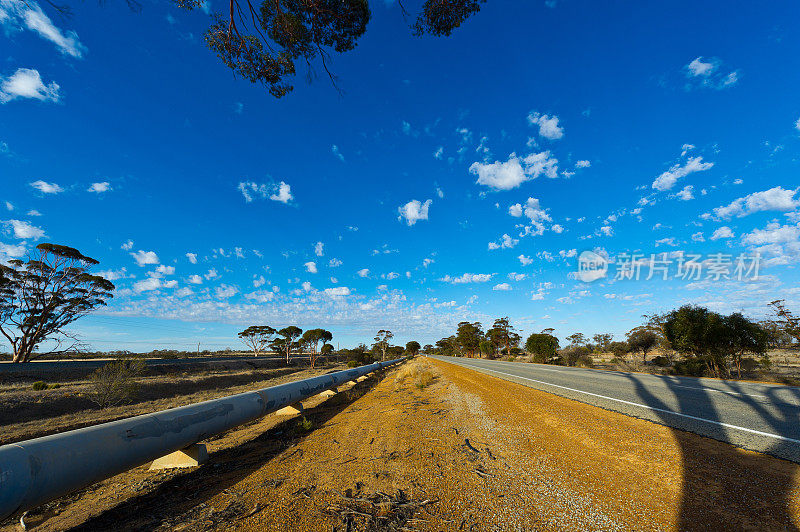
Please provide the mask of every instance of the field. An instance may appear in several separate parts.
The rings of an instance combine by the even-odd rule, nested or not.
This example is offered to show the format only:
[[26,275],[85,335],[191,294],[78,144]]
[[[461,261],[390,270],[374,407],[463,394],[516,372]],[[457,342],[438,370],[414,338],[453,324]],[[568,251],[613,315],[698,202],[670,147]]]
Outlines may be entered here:
[[[149,472],[142,466],[31,512],[26,521],[37,530],[102,530],[107,529],[190,530],[706,530],[724,522],[729,529],[790,529],[800,518],[799,476],[796,464],[528,388],[439,361],[418,360],[376,376],[306,411],[304,419],[270,416],[209,441],[210,462],[196,469]],[[304,372],[274,376],[274,382],[308,375]],[[14,529],[8,521],[2,531]]]

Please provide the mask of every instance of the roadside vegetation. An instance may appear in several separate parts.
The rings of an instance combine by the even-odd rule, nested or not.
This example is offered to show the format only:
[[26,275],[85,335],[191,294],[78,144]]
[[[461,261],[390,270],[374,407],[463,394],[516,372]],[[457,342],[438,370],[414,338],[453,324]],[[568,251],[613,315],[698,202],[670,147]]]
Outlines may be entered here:
[[775,371],[773,359],[788,361],[789,352],[796,357],[800,352],[800,319],[781,300],[769,303],[770,319],[755,321],[739,313],[727,315],[714,312],[702,306],[687,305],[663,314],[645,315],[643,324],[632,329],[623,338],[617,339],[610,333],[599,333],[588,337],[580,331],[566,336],[563,345],[551,327],[530,335],[524,342],[506,317],[495,320],[491,328],[485,331],[479,322],[460,322],[455,333],[423,348],[423,353],[514,361],[524,361],[566,366],[599,367],[670,374],[727,378],[766,378],[796,384],[800,381]]

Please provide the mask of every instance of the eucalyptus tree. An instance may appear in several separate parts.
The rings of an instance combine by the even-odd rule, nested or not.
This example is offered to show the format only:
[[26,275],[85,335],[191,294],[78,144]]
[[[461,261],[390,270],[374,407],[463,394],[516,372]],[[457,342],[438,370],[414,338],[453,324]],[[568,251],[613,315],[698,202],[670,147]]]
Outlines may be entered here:
[[381,353],[381,359],[382,361],[386,360],[386,356],[387,350],[389,346],[389,342],[394,335],[391,331],[380,329],[374,338],[375,342],[373,346],[377,351]]
[[406,351],[412,356],[413,356],[417,355],[420,351],[421,347],[418,341],[410,341],[406,343]]
[[317,347],[321,340],[325,346],[333,337],[332,332],[319,328],[306,330],[300,341],[309,348],[310,365],[314,369],[319,353]]
[[[20,363],[45,354],[61,354],[78,349],[80,342],[74,334],[64,330],[66,326],[98,307],[106,305],[107,300],[113,297],[114,284],[101,276],[90,274],[91,267],[100,263],[96,260],[86,256],[76,249],[62,245],[43,243],[36,246],[36,251],[29,254],[26,261],[15,259],[9,261],[7,265],[0,264],[0,332],[10,343],[12,350],[12,362]],[[47,341],[53,342],[55,348],[45,353],[37,353],[40,346]]]
[[525,343],[525,349],[532,354],[535,362],[548,362],[556,356],[559,348],[559,340],[553,335],[546,333],[534,333],[529,336]]
[[515,328],[511,325],[508,317],[503,317],[495,320],[492,328],[487,331],[486,335],[497,348],[504,347],[508,355],[512,347],[517,347],[521,338],[521,336],[516,332]]
[[470,357],[474,357],[480,346],[480,344],[484,337],[480,322],[469,323],[471,322],[464,321],[458,324],[456,338],[458,344],[462,350],[468,352]]
[[287,366],[290,362],[292,352],[295,348],[299,348],[299,344],[296,340],[304,332],[299,327],[293,326],[288,326],[277,331],[278,337],[272,340],[271,347],[277,351],[285,355],[286,362]]
[[263,325],[265,326],[251,326],[240,332],[237,335],[254,354],[255,357],[264,352],[265,348],[269,346],[277,332],[273,327]]

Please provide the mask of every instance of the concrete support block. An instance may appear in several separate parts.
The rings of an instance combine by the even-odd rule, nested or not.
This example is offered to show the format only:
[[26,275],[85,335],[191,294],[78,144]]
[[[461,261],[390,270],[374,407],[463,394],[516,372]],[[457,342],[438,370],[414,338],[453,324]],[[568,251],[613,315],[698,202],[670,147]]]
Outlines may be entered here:
[[330,389],[323,391],[317,395],[320,397],[325,398],[329,398],[333,396],[339,391],[335,387]]
[[301,414],[303,413],[303,407],[302,403],[298,402],[298,403],[293,404],[280,409],[275,412],[276,415],[283,416]]
[[157,459],[150,466],[149,470],[156,470],[174,468],[180,468],[195,467],[205,462],[208,457],[207,449],[205,444],[194,444],[186,448],[172,453]]
[[368,376],[364,375],[362,375],[356,379],[356,382],[362,382],[366,380],[367,380]]

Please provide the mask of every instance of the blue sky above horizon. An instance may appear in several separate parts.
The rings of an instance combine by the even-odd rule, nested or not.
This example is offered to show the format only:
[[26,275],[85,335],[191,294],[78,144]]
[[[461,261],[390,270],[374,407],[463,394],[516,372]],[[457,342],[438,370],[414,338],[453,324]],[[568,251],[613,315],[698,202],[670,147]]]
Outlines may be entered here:
[[[552,326],[561,338],[576,331],[623,333],[641,322],[641,316],[692,302],[762,318],[767,302],[783,297],[796,309],[800,303],[800,178],[800,70],[792,60],[800,51],[800,37],[791,24],[800,13],[793,1],[754,5],[610,2],[602,4],[572,0],[517,2],[491,0],[449,38],[414,38],[395,2],[373,2],[370,26],[354,51],[334,57],[332,65],[343,95],[320,72],[309,85],[300,72],[293,92],[277,101],[262,88],[236,78],[203,46],[202,33],[209,20],[203,10],[184,12],[164,3],[146,2],[139,14],[117,4],[77,4],[67,20],[30,1],[0,0],[0,260],[8,260],[45,241],[68,244],[101,261],[99,269],[119,287],[112,304],[72,326],[96,349],[210,348],[239,347],[234,333],[251,324],[329,328],[342,346],[370,341],[380,327],[393,330],[397,344],[414,338],[425,344],[452,333],[458,320],[490,322],[506,314],[525,335]],[[625,255],[667,253],[673,269],[681,254],[761,254],[759,279],[619,280],[612,275],[587,284],[576,277],[577,255],[589,249],[617,263]]]

